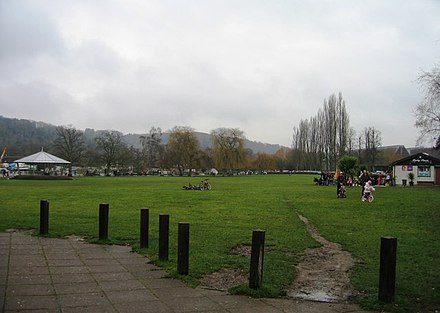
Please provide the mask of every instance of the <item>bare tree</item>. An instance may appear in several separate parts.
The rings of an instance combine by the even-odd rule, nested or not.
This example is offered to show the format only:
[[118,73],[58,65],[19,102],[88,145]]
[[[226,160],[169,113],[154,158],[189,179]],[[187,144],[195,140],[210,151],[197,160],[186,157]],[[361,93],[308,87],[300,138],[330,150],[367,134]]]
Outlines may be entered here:
[[200,154],[200,146],[199,141],[195,134],[194,130],[190,127],[176,126],[170,131],[167,147],[167,154],[174,166],[177,166],[181,177],[186,169],[190,170],[189,171],[188,175],[191,175],[191,170],[198,165],[198,158]]
[[143,169],[142,169],[141,165],[142,163],[143,155],[140,149],[138,149],[132,146],[129,147],[130,157],[130,162],[131,160],[130,169],[136,174],[137,174],[141,173]]
[[237,128],[218,128],[211,131],[212,149],[214,162],[217,168],[229,172],[230,175],[234,169],[240,168],[245,161],[245,156],[244,141],[245,139],[243,131]]
[[365,150],[364,150],[366,157],[366,161],[368,165],[371,170],[373,169],[375,164],[376,158],[378,154],[378,148],[381,144],[382,139],[381,138],[381,132],[373,127],[366,127],[364,130],[364,138]]
[[362,134],[361,132],[357,138],[357,145],[358,157],[359,163],[362,163],[363,161],[362,155],[364,139]]
[[327,162],[327,169],[336,169],[337,153],[337,133],[338,129],[337,120],[336,99],[336,95],[330,95],[328,102],[324,99],[324,121],[325,147],[324,145],[325,158]]
[[161,155],[163,151],[162,138],[162,131],[160,127],[152,127],[148,134],[139,137],[142,147],[143,163],[142,161],[143,166],[142,170],[145,171],[145,168],[152,168],[158,165],[158,161],[160,160]]
[[347,138],[347,151],[348,155],[352,156],[353,155],[355,150],[356,132],[354,128],[350,127],[348,131]]
[[276,157],[274,155],[270,155],[266,153],[257,153],[252,163],[253,163],[254,168],[262,172],[266,170],[271,170],[275,169],[275,161]]
[[100,152],[100,156],[106,167],[106,174],[108,175],[112,166],[117,166],[121,163],[120,159],[126,145],[122,140],[122,133],[115,131],[105,131],[102,135],[98,136],[95,140],[97,145],[97,147]]
[[430,72],[422,72],[418,79],[418,82],[424,93],[424,99],[416,106],[415,113],[416,121],[415,125],[420,131],[420,135],[417,141],[418,145],[426,141],[433,142],[436,149],[440,149],[440,65],[436,65]]
[[291,166],[291,165],[289,161],[289,154],[291,153],[292,149],[284,147],[276,151],[274,155],[273,154],[274,159],[274,163],[275,169],[281,170],[286,169],[292,170],[295,168]]
[[341,92],[339,93],[338,100],[336,105],[337,111],[338,137],[337,148],[338,155],[337,156],[338,160],[340,158],[347,152],[350,132],[349,121],[349,117],[346,110],[345,104],[345,100],[343,100]]
[[69,166],[69,176],[72,175],[72,165],[80,162],[83,155],[85,147],[84,142],[83,132],[72,127],[71,126],[67,127],[62,126],[56,128],[56,137],[53,144],[59,156],[71,162]]
[[331,95],[328,99],[324,99],[323,107],[319,110],[317,115],[307,120],[301,120],[298,126],[294,128],[292,145],[293,151],[290,156],[294,157],[293,162],[296,169],[335,169],[339,158],[346,154],[350,147],[351,136],[349,122],[349,118],[341,92],[339,95]]
[[203,150],[200,150],[200,154],[198,158],[199,164],[201,168],[206,170],[214,167],[214,163],[212,157],[212,150],[209,148],[207,148]]
[[311,124],[308,119],[304,120],[300,120],[298,127],[294,127],[293,136],[293,148],[295,152],[294,155],[295,157],[293,161],[295,165],[296,170],[304,169],[308,168],[309,164],[307,156],[310,152],[310,149],[313,143],[310,137],[309,130],[312,130],[313,126]]

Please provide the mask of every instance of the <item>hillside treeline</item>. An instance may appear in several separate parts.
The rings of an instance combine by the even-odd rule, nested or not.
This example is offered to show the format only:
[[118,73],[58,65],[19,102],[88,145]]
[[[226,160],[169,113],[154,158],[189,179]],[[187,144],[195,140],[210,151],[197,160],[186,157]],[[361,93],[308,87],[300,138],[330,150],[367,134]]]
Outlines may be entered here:
[[[176,127],[165,133],[158,127],[152,127],[148,133],[140,135],[132,134],[125,135],[117,131],[87,129],[83,131],[70,126],[54,126],[46,123],[0,117],[0,142],[1,148],[7,147],[6,162],[11,162],[16,159],[38,152],[43,146],[45,151],[54,154],[71,162],[75,166],[80,166],[86,168],[105,168],[106,172],[128,172],[143,173],[158,169],[175,171],[179,174],[186,173],[188,169],[207,170],[215,167],[227,173],[242,171],[246,169],[265,170],[284,169],[289,167],[287,161],[288,149],[277,145],[263,144],[247,140],[241,130],[228,128],[219,128],[208,134],[198,133],[188,127]],[[268,149],[271,153],[261,152]]]
[[[18,156],[28,155],[37,151],[42,147],[49,148],[56,136],[55,130],[58,127],[47,123],[23,119],[7,118],[0,115],[0,148],[7,147],[11,155]],[[245,139],[245,147],[252,150],[255,153],[262,153],[273,154],[283,146],[276,144],[262,143]],[[95,142],[95,138],[102,134],[103,130],[96,130],[88,128],[84,130],[84,139],[86,143],[92,147],[96,146]],[[134,134],[136,133],[124,134],[121,133],[124,141],[127,145],[136,148],[142,147],[138,138],[145,134]],[[210,138],[210,134],[197,132],[195,133],[199,140],[202,148],[210,148],[212,144]],[[162,132],[162,143],[168,143],[168,132]]]

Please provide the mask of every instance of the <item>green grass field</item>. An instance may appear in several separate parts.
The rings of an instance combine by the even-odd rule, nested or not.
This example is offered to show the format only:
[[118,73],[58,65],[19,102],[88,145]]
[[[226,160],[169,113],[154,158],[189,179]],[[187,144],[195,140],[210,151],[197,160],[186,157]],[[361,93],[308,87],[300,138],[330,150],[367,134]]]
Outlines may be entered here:
[[[377,188],[375,201],[371,203],[360,202],[360,188],[348,188],[346,199],[337,199],[334,187],[317,186],[313,185],[313,175],[269,175],[263,176],[229,177],[215,177],[209,178],[214,190],[208,191],[183,190],[182,185],[197,184],[202,178],[174,177],[111,177],[77,178],[71,181],[25,181],[0,179],[1,200],[0,205],[0,230],[39,228],[39,201],[46,198],[50,204],[50,236],[78,235],[87,237],[89,241],[96,242],[98,235],[98,205],[104,202],[110,204],[109,243],[131,243],[137,251],[148,256],[157,263],[159,213],[170,213],[170,261],[159,263],[176,277],[177,223],[190,222],[190,276],[181,278],[194,286],[203,274],[216,271],[223,267],[249,269],[249,258],[231,253],[234,246],[251,243],[252,229],[262,229],[266,230],[266,247],[264,275],[264,287],[254,295],[275,297],[283,294],[284,289],[294,278],[294,267],[305,248],[319,246],[308,234],[297,213],[306,216],[327,239],[339,243],[356,257],[357,262],[352,279],[354,286],[365,295],[359,301],[363,307],[371,309],[383,309],[395,312],[433,311],[440,309],[440,271],[437,263],[440,258],[440,210],[438,204],[440,197],[440,188],[409,188],[395,187]],[[398,237],[396,299],[393,304],[383,305],[377,301],[379,262],[380,236]],[[139,222],[140,208],[150,208],[150,248],[139,250]],[[239,291],[252,293],[247,287],[243,286]]]

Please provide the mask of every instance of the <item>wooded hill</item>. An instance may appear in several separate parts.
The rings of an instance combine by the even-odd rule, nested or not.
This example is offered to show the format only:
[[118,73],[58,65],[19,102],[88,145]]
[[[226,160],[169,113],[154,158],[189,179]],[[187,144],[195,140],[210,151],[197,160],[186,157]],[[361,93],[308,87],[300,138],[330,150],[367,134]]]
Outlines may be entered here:
[[[56,137],[56,126],[48,123],[23,119],[9,118],[0,116],[0,149],[8,147],[8,158],[20,157],[38,152],[43,147],[49,152]],[[252,150],[255,153],[263,153],[273,154],[283,146],[276,144],[270,144],[247,140],[245,140],[245,147]],[[87,146],[91,147],[95,147],[95,139],[106,130],[96,130],[88,128],[84,130],[84,140]],[[139,137],[146,134],[123,134],[123,141],[129,146],[140,149],[141,147]],[[210,135],[205,133],[195,132],[202,148],[209,148],[211,145]],[[168,133],[164,132],[162,136],[162,141],[165,145],[168,140]]]

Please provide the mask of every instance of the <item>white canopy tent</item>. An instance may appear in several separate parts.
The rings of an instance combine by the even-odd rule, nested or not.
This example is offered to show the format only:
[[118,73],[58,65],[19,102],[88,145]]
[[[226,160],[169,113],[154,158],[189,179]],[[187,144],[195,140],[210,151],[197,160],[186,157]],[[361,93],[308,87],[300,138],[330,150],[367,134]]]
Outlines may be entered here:
[[[24,168],[19,164],[28,164],[29,166],[33,165],[37,166],[39,165],[44,167],[44,175],[51,176],[55,175],[56,176],[64,176],[63,172],[58,166],[67,166],[71,164],[70,162],[46,152],[42,148],[40,152],[18,159],[14,161],[17,165],[17,170],[22,174],[24,173],[19,171]],[[32,171],[34,174],[30,176],[35,176],[35,167]],[[30,168],[28,166],[28,171]]]
[[70,164],[71,162],[65,160],[53,155],[43,151],[43,147],[40,152],[22,158],[14,161],[16,163],[37,164]]

